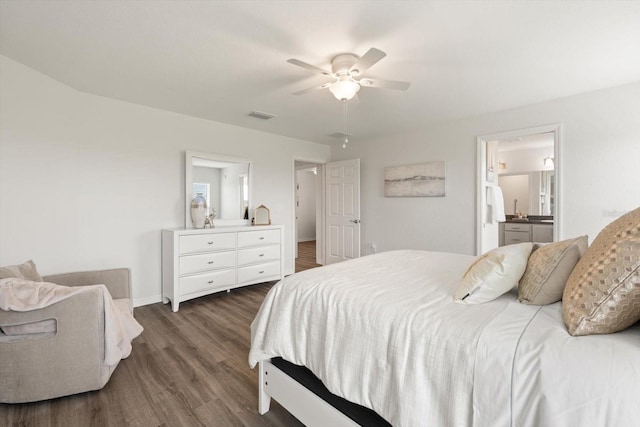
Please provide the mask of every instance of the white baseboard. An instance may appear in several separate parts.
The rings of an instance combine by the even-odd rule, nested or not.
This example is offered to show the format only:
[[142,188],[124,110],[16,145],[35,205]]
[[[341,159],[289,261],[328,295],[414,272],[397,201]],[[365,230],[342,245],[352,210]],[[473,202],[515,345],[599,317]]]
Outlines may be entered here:
[[162,302],[162,296],[160,294],[153,296],[144,298],[134,299],[133,303],[134,307],[136,307],[153,304],[157,303]]

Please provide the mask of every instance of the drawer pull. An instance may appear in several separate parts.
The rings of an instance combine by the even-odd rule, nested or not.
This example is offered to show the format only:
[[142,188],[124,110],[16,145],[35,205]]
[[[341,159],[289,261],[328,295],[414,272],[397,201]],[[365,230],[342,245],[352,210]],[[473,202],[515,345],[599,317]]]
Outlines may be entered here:
[[208,283],[208,284],[212,284],[215,282],[213,280],[209,280]]
[[208,261],[208,264],[212,264],[215,262],[213,261]]
[[264,240],[264,235],[263,237],[259,237],[259,240]]
[[259,270],[259,274],[263,274],[264,272],[264,270],[260,271]]
[[208,244],[211,245],[215,242],[212,241],[209,241]]
[[264,253],[260,254],[259,253],[259,257],[263,257],[264,255]]

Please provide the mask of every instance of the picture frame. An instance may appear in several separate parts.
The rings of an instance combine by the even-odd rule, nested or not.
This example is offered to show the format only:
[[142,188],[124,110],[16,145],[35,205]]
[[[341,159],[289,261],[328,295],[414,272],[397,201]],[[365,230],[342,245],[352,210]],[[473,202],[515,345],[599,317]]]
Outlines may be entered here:
[[384,171],[384,197],[445,197],[445,161],[432,161],[419,164],[401,166],[397,167],[386,167]]
[[261,205],[255,209],[254,212],[253,225],[259,226],[260,225],[271,225],[270,210],[266,206]]

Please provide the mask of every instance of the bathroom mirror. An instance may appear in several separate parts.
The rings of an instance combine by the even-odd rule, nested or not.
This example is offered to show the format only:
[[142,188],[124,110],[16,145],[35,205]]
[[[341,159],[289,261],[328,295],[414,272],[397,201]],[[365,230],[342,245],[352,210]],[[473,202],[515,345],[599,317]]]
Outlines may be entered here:
[[215,212],[214,225],[230,225],[249,224],[250,188],[250,160],[210,153],[187,151],[185,158],[185,228],[193,228],[191,213],[191,202],[197,193],[201,193],[203,198],[207,201],[207,213]]

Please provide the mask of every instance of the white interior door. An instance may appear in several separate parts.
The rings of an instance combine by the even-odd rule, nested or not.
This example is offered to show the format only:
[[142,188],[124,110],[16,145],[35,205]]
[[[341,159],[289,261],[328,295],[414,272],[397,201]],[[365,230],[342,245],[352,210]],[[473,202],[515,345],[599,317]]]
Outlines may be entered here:
[[325,221],[326,226],[325,263],[329,264],[360,257],[360,159],[349,160],[327,163],[325,167],[325,184],[326,200]]

